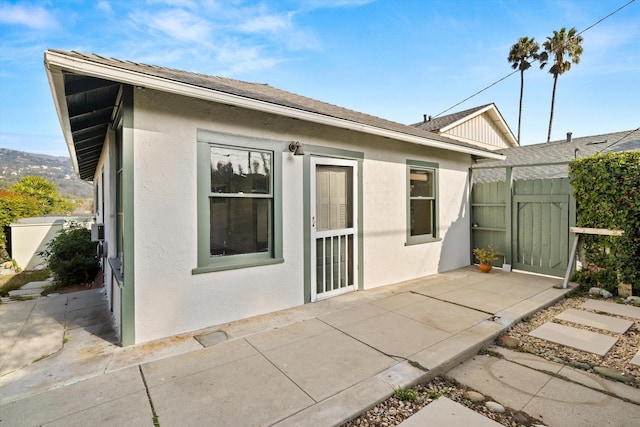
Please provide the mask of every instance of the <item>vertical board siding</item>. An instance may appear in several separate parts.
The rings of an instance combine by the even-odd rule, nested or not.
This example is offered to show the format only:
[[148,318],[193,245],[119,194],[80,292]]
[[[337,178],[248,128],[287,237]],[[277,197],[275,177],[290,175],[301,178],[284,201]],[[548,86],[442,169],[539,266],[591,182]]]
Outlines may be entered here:
[[497,147],[504,148],[509,146],[504,142],[503,137],[498,127],[487,113],[482,114],[464,122],[457,126],[448,130],[446,133],[464,138],[483,142]]
[[[472,248],[485,247],[491,243],[502,255],[511,254],[514,268],[563,277],[568,263],[570,212],[575,211],[570,207],[572,190],[569,178],[555,178],[553,179],[519,180],[514,181],[511,190],[506,187],[506,183],[502,181],[483,183],[473,183],[472,192]],[[512,195],[512,206],[506,206],[506,195],[509,190]],[[512,230],[507,229],[507,215],[511,215]],[[501,265],[503,259],[499,259],[494,265]]]

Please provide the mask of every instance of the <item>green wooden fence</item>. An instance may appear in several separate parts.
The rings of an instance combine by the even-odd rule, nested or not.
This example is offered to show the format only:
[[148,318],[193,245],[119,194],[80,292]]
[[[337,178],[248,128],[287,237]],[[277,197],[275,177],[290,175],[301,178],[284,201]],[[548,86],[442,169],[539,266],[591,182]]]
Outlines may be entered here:
[[511,167],[507,167],[507,181],[478,182],[472,184],[471,198],[472,236],[472,248],[485,247],[490,244],[497,248],[501,256],[495,265],[508,264],[517,269],[561,277],[565,274],[569,257],[569,226],[575,226],[575,204],[569,178],[518,180],[511,180],[512,172]]

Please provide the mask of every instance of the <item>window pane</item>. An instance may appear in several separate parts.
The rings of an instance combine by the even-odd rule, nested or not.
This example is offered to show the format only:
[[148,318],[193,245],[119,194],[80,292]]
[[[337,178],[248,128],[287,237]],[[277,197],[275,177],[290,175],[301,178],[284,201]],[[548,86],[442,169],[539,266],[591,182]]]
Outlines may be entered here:
[[434,186],[433,171],[413,169],[410,169],[410,197],[433,197],[434,194],[433,189]]
[[270,252],[270,223],[271,199],[266,199],[211,197],[210,202],[210,252],[211,256]]
[[271,170],[271,153],[218,147],[213,146],[211,150],[211,192],[216,193],[270,194]]
[[324,166],[318,165],[316,171],[316,202],[317,230],[320,231],[344,229],[353,227],[353,168],[349,167],[335,166]]
[[411,220],[410,229],[410,236],[427,235],[433,235],[432,200],[410,200],[410,222]]

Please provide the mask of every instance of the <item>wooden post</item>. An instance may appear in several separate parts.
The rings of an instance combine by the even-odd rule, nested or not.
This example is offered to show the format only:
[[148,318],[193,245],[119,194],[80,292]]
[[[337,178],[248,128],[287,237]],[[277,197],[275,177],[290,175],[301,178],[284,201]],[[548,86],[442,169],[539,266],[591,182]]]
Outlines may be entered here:
[[567,288],[572,270],[575,259],[578,243],[581,235],[584,234],[597,235],[620,236],[624,234],[624,230],[595,229],[597,228],[570,227],[570,232],[575,234],[574,243],[571,252],[569,261],[562,288],[565,289]]

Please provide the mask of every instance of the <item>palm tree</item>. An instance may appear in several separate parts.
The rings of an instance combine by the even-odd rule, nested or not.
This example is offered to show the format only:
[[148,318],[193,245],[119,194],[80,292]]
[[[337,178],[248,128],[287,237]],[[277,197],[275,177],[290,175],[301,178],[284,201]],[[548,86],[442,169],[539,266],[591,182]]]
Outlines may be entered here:
[[[584,51],[581,45],[583,38],[576,34],[576,27],[572,28],[567,32],[565,26],[559,31],[553,31],[553,37],[547,37],[547,41],[543,43],[544,52],[540,53],[541,69],[546,65],[550,55],[553,57],[553,64],[549,70],[553,76],[554,80],[551,105],[547,143],[550,142],[557,82],[558,76],[571,69],[571,63],[579,64],[580,56]],[[565,55],[569,59],[565,61]]]
[[524,71],[531,67],[531,62],[538,59],[538,51],[540,47],[534,38],[522,37],[511,48],[507,59],[512,65],[512,69],[520,69],[520,81],[521,79],[518,125],[518,132],[517,139],[519,145],[520,143],[522,107],[524,80]]

